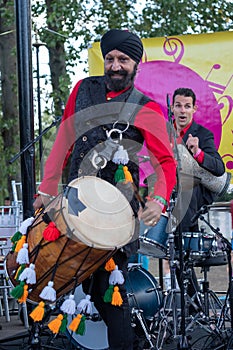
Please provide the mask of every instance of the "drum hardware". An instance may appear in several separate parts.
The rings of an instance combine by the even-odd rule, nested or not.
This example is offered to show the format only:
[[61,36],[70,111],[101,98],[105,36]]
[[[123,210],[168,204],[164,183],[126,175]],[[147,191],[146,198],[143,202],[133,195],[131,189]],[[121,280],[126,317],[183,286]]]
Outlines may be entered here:
[[[157,340],[157,348],[162,350],[168,331],[171,333],[174,339],[179,339],[179,333],[178,335],[179,327],[179,321],[180,314],[178,311],[178,305],[181,299],[177,297],[180,296],[180,291],[177,287],[176,272],[178,265],[178,261],[175,256],[175,250],[174,233],[173,222],[171,219],[171,214],[173,209],[175,205],[175,198],[171,199],[170,206],[168,209],[168,233],[168,242],[169,250],[168,254],[169,258],[169,265],[170,273],[171,287],[166,293],[164,299],[164,303],[162,308],[160,312],[159,330]],[[172,327],[170,327],[171,321],[172,323]]]
[[[210,254],[206,256],[207,264],[204,260],[201,265],[199,262],[196,266],[198,265],[202,266],[202,270],[204,273],[204,279],[202,285],[202,291],[204,295],[204,310],[206,315],[209,316],[210,307],[209,300],[213,305],[211,311],[215,310],[216,306],[220,308],[223,316],[221,322],[217,318],[217,313],[215,316],[216,319],[215,324],[216,328],[218,329],[223,326],[225,322],[230,320],[231,329],[233,325],[233,287],[232,270],[231,255],[232,247],[230,242],[224,237],[219,228],[215,228],[207,221],[203,215],[199,215],[199,219],[205,222],[220,241],[223,252],[227,255],[228,271],[229,277],[229,281],[228,288],[224,305],[219,300],[216,295],[213,291],[209,290],[209,284],[207,280],[207,273],[209,269],[209,266],[215,266],[214,262],[208,263],[208,258],[212,258],[215,257],[214,253]],[[228,306],[225,305],[229,302],[230,317],[228,317],[226,310]],[[227,261],[224,254],[225,261]]]
[[222,309],[223,305],[222,303],[217,296],[213,291],[209,289],[209,282],[207,278],[207,274],[209,270],[209,267],[206,266],[202,268],[203,276],[204,277],[202,281],[200,281],[201,289],[201,293],[203,294],[204,300],[204,304],[203,306],[205,315],[209,318],[210,317],[210,306],[212,306],[211,309],[212,314],[211,316],[215,316],[213,317],[217,318],[217,309]]
[[133,316],[137,318],[142,329],[144,333],[146,340],[147,341],[149,345],[149,349],[155,349],[154,345],[152,341],[152,336],[149,332],[146,325],[145,321],[142,315],[143,315],[143,310],[138,310],[140,309],[133,308],[131,312]]

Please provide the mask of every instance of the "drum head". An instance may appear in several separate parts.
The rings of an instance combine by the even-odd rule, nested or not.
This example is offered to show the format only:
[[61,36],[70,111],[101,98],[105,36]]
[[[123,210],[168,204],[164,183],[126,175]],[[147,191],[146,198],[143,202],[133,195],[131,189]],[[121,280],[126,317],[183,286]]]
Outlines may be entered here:
[[81,241],[87,245],[99,249],[105,249],[110,250],[121,247],[128,243],[133,237],[135,225],[135,220],[133,212],[129,202],[126,198],[116,187],[104,180],[93,176],[86,176],[74,180],[70,182],[64,193],[62,201],[62,209],[63,215],[69,229],[68,234],[69,238]]

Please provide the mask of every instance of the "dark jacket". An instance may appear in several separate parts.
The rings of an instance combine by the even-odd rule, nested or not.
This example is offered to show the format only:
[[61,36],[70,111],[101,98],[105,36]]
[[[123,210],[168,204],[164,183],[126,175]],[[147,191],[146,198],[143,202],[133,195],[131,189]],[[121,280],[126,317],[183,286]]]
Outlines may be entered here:
[[[208,171],[215,176],[219,176],[223,175],[225,171],[225,167],[223,162],[218,152],[214,143],[214,137],[213,133],[201,125],[193,121],[190,127],[185,134],[183,138],[184,145],[186,144],[189,134],[192,134],[193,137],[199,137],[199,145],[200,149],[204,152],[204,160],[202,164],[199,164],[200,166]],[[198,229],[197,222],[196,220],[193,224],[191,220],[193,217],[202,206],[211,204],[215,199],[215,194],[201,184],[194,186],[193,190],[187,191],[182,193],[181,200],[181,213],[179,210],[179,222],[182,220],[182,232],[195,231]],[[176,209],[176,216],[178,212]]]

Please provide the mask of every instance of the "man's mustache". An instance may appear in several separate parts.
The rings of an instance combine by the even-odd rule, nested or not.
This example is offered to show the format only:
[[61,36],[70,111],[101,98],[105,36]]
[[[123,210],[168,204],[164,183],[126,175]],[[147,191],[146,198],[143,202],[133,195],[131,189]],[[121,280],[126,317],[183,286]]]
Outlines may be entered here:
[[120,70],[116,71],[109,70],[107,73],[108,76],[112,76],[117,74],[118,75],[126,76],[127,74],[128,73],[124,70]]

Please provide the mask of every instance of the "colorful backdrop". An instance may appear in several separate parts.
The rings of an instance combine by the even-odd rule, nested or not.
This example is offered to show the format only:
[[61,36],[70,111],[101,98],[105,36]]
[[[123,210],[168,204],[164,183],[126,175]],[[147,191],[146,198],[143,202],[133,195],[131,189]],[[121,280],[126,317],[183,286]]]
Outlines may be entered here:
[[[233,175],[233,62],[233,32],[218,32],[220,33],[205,34],[143,39],[145,53],[139,69],[135,84],[137,88],[159,102],[167,118],[167,94],[172,101],[172,92],[179,87],[188,87],[193,89],[196,93],[198,110],[195,114],[195,120],[199,123],[211,130],[214,134],[216,146],[223,159],[227,171]],[[89,61],[89,75],[99,75],[103,74],[103,62],[99,42],[95,42],[89,49],[88,53]],[[233,184],[233,176],[231,182]]]

